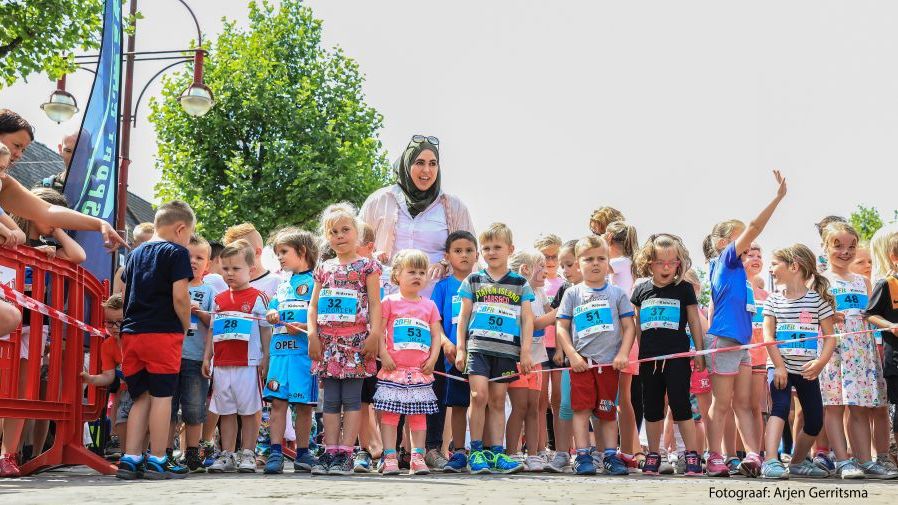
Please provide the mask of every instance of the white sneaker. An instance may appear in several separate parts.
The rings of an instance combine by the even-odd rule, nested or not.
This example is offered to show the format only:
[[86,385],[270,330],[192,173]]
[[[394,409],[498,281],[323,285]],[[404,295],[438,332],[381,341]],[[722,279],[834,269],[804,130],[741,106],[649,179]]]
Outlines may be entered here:
[[543,472],[545,469],[546,463],[542,457],[538,456],[528,456],[525,461],[524,464],[525,471],[532,472]]
[[511,459],[523,465],[525,465],[525,472],[526,470],[526,458],[523,453],[520,453],[520,452],[510,456],[509,455],[510,459]]
[[556,473],[564,473],[566,468],[570,467],[570,454],[562,451],[556,451],[551,461],[545,466],[544,471]]
[[237,471],[237,466],[234,453],[231,453],[223,450],[218,457],[208,469],[208,472],[213,473],[232,473]]
[[254,451],[249,449],[245,449],[240,452],[238,456],[239,460],[237,465],[239,473],[255,473],[256,469],[256,459]]

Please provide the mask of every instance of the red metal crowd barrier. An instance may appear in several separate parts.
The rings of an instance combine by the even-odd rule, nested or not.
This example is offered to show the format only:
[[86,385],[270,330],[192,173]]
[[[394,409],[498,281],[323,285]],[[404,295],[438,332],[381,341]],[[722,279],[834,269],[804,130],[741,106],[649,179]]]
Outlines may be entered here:
[[[26,475],[58,465],[86,465],[104,474],[113,474],[116,468],[101,457],[88,450],[83,443],[83,422],[100,418],[106,403],[106,389],[83,385],[80,374],[84,368],[86,336],[89,343],[89,373],[100,373],[100,338],[54,318],[49,318],[48,355],[44,360],[44,315],[33,309],[29,316],[30,328],[39,329],[29,333],[27,358],[20,359],[23,340],[21,325],[5,340],[0,340],[0,418],[48,420],[57,423],[53,446],[21,467],[22,474]],[[19,246],[16,250],[0,249],[0,281],[21,293],[25,292],[26,266],[30,269],[32,298],[91,326],[102,329],[104,318],[102,303],[108,295],[108,283],[99,281],[84,269],[65,260],[49,259],[46,254],[32,248]],[[46,386],[42,393],[41,372],[42,361],[47,365]]]

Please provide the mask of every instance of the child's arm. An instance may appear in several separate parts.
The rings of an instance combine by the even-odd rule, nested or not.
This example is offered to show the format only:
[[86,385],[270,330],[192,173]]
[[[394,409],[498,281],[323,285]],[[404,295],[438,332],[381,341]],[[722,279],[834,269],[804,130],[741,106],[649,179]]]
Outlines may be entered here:
[[82,247],[74,240],[61,228],[56,228],[51,236],[60,244],[56,251],[56,257],[67,260],[73,263],[78,264],[83,263],[87,258],[86,253]]
[[[693,337],[694,345],[696,351],[702,351],[703,347],[705,330],[702,324],[702,320],[698,309],[698,305],[687,305],[687,319],[691,333]],[[704,370],[705,366],[704,356],[695,356],[693,360],[695,371],[700,372]]]
[[[379,340],[379,347],[378,351],[383,369],[389,372],[395,370],[395,363],[389,353],[386,340],[387,336],[387,332],[385,330]],[[382,327],[386,328],[388,321],[387,319],[382,319]]]
[[560,346],[563,350],[564,354],[569,357],[572,372],[583,372],[587,370],[589,366],[585,359],[576,351],[573,345],[571,335],[571,319],[564,318],[560,318],[557,323],[556,328],[556,344],[560,344]]
[[318,336],[317,315],[317,308],[321,287],[319,283],[315,281],[311,300],[307,312],[309,348],[309,355],[312,360],[317,361],[321,360],[322,356],[321,342]]
[[110,385],[114,381],[115,375],[115,369],[104,370],[100,375],[91,375],[87,372],[83,372],[80,374],[83,381],[85,383],[101,387]]
[[432,375],[439,357],[440,343],[443,338],[443,334],[442,327],[439,320],[430,324],[431,338],[430,354],[421,371],[426,375]]
[[741,256],[742,253],[750,248],[751,244],[760,234],[763,230],[780,202],[786,194],[787,190],[785,179],[778,170],[774,170],[773,172],[778,184],[778,189],[776,197],[765,207],[757,217],[750,222],[748,226],[736,240],[735,246],[737,254]]
[[0,225],[2,225],[2,229],[1,233],[7,241],[2,244],[6,247],[15,247],[26,243],[27,238],[24,233],[10,216],[10,215],[4,212],[0,216]]
[[205,336],[205,340],[203,356],[202,375],[208,379],[212,377],[211,365],[213,354],[213,333],[211,320],[207,332]]
[[546,313],[541,316],[534,318],[534,330],[542,330],[554,324],[556,319],[556,309],[552,309]]
[[[802,368],[802,377],[807,380],[811,381],[817,378],[825,366],[830,360],[834,351],[836,343],[836,338],[826,338],[823,342],[823,346],[817,358],[805,364]],[[820,320],[820,325],[823,335],[834,335],[834,317],[830,316]]]
[[188,287],[189,282],[187,278],[183,278],[173,283],[172,290],[173,305],[176,313],[181,322],[184,331],[187,331],[190,327],[191,302]]
[[262,351],[261,374],[262,378],[267,378],[267,376],[269,365],[270,345],[272,333],[272,328],[268,326],[261,326],[260,324],[259,331]]
[[620,318],[623,336],[620,350],[618,354],[614,359],[613,364],[613,368],[617,370],[621,370],[625,368],[629,365],[629,354],[635,340],[636,330],[637,332],[634,316]]
[[202,310],[199,306],[191,305],[191,313],[197,317],[203,325],[208,327],[211,321],[211,315],[208,311]]
[[364,343],[363,354],[368,357],[373,358],[377,357],[381,339],[383,338],[383,327],[380,294],[380,281],[378,275],[370,274],[366,278],[366,286],[368,294],[368,319],[370,327],[368,336]]
[[[779,389],[785,388],[788,382],[788,374],[786,370],[784,361],[776,345],[769,345],[767,350],[774,367],[774,386]],[[764,340],[767,342],[776,342],[776,318],[771,315],[765,315],[763,326]]]
[[462,297],[457,328],[456,358],[455,362],[457,370],[464,371],[466,359],[466,341],[469,322],[473,308],[473,300],[466,297]]
[[531,355],[534,324],[534,318],[530,301],[523,301],[521,305],[521,337],[520,360],[520,371],[525,374],[530,372],[533,366],[532,355]]
[[635,335],[634,342],[641,345],[641,319],[640,321],[641,305],[634,305],[634,317]]

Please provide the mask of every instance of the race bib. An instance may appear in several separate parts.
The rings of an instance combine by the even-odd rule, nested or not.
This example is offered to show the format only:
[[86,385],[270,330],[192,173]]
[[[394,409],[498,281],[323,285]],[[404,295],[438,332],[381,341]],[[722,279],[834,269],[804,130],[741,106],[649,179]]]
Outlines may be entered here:
[[576,330],[576,334],[578,338],[584,338],[594,334],[614,330],[614,326],[612,318],[612,312],[608,300],[595,300],[581,305],[574,309],[573,319]]
[[649,329],[663,329],[678,330],[680,326],[680,300],[661,298],[654,298],[643,301],[639,314],[641,331],[645,331]]
[[520,336],[520,326],[518,316],[518,308],[506,304],[496,303],[483,303],[479,302],[474,304],[472,320],[468,330],[471,335],[493,338],[512,342]]
[[358,300],[356,291],[348,289],[332,288],[325,288],[320,291],[319,299],[317,320],[319,323],[334,322],[355,322],[356,320],[358,305]]
[[[803,338],[816,337],[819,335],[818,325],[805,323],[777,323],[775,336],[777,341],[784,341]],[[782,354],[800,356],[817,356],[817,339],[813,339],[800,342],[795,342],[783,344],[777,346]]]
[[461,295],[454,295],[452,298],[452,303],[451,307],[452,313],[451,324],[458,324],[459,316],[461,308]]
[[853,287],[835,287],[830,290],[836,302],[836,310],[847,316],[855,316],[862,315],[862,312],[867,308],[868,302],[868,297],[866,289]]
[[756,312],[752,315],[752,329],[760,329],[763,327],[764,315],[763,305],[757,305],[756,308],[757,308]]
[[412,350],[429,352],[431,345],[431,334],[429,326],[426,322],[416,318],[397,318],[393,324],[393,344],[395,350]]
[[197,316],[195,314],[191,313],[190,319],[189,334],[193,334],[197,329],[198,328],[199,320]]
[[754,293],[753,288],[750,281],[746,281],[747,294],[746,303],[746,310],[751,313],[755,313],[757,309],[755,302]]
[[238,312],[224,312],[216,315],[213,324],[213,341],[218,342],[234,340],[250,341],[253,320],[248,318],[245,314]]
[[[284,324],[291,323],[307,323],[307,318],[308,302],[304,300],[291,300],[280,302],[278,308],[279,321]],[[275,333],[286,333],[286,326],[279,326],[275,328]]]

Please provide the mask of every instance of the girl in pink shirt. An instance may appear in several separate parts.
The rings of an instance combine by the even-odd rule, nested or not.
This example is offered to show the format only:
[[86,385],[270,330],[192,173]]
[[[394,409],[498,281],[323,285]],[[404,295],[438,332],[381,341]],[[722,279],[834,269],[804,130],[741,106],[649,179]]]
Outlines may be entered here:
[[399,473],[396,448],[397,430],[400,415],[405,415],[411,433],[412,451],[409,474],[418,475],[430,473],[424,459],[426,428],[426,415],[435,413],[438,409],[437,399],[432,388],[434,366],[438,358],[442,333],[439,312],[433,300],[419,296],[421,291],[427,285],[426,276],[429,263],[426,254],[418,250],[411,249],[398,252],[392,262],[391,282],[399,286],[399,292],[386,296],[382,302],[382,317],[386,331],[380,347],[382,366],[374,399],[374,406],[381,414],[381,432],[384,450],[383,475],[395,475]]

